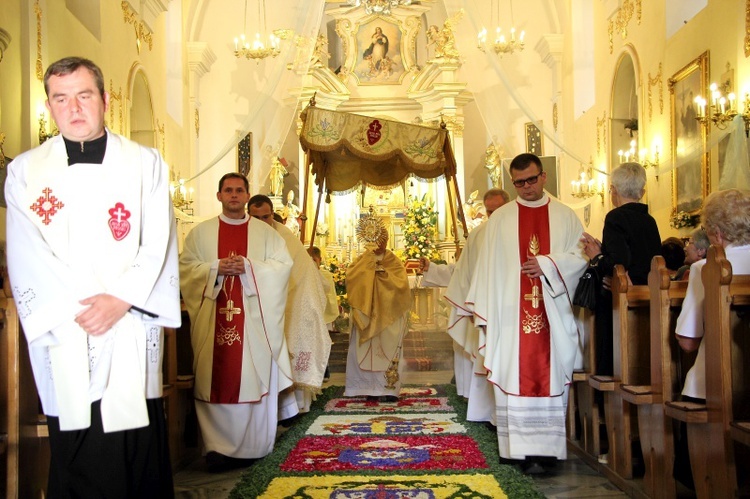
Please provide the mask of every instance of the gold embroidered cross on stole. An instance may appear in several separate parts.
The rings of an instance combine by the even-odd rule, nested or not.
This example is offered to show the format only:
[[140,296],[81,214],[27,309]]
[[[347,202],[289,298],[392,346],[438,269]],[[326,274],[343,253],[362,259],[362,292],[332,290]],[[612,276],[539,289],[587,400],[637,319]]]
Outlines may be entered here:
[[243,311],[239,308],[234,306],[234,302],[231,298],[227,300],[226,307],[219,309],[219,313],[226,315],[226,319],[229,323],[232,321],[235,314],[239,314]]

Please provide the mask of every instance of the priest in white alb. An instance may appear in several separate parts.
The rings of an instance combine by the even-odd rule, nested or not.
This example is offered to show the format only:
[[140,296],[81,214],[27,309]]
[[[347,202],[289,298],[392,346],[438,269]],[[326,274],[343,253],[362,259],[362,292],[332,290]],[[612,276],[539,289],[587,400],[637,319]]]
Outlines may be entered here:
[[217,198],[222,204],[222,214],[198,225],[188,234],[180,259],[181,289],[191,322],[191,336],[194,358],[196,410],[204,442],[209,470],[216,471],[250,464],[247,460],[267,456],[273,449],[280,414],[296,414],[297,410],[293,396],[287,407],[280,407],[279,393],[292,386],[292,370],[284,330],[284,314],[289,276],[292,262],[283,239],[267,225],[250,217],[245,210],[249,198],[247,178],[233,171],[221,177]]
[[[487,224],[486,220],[471,231],[448,285],[445,296],[451,307],[447,332],[454,341],[454,365],[457,393],[467,398],[467,421],[493,421],[494,397],[492,386],[487,380],[487,372],[484,366],[483,351],[479,350],[479,331],[471,319],[471,311],[466,307],[465,303],[472,279],[477,267],[478,256],[482,247]],[[487,191],[482,199],[488,220],[494,212],[508,201],[508,193],[501,189],[494,188]]]
[[168,168],[159,153],[106,130],[103,121],[109,102],[101,69],[90,60],[70,56],[51,64],[44,75],[47,107],[62,134],[19,156],[8,167],[5,196],[7,203],[7,247],[9,278],[28,345],[29,354],[42,407],[48,417],[49,479],[46,490],[48,497],[120,497],[163,498],[174,497],[162,387],[163,327],[178,327],[180,320],[176,231],[168,187]]
[[[288,251],[293,261],[289,282],[288,295],[285,312],[285,332],[292,361],[292,371],[296,398],[299,412],[308,412],[316,394],[320,393],[332,343],[324,317],[327,301],[325,290],[319,276],[319,272],[300,240],[288,227],[273,220],[273,203],[266,195],[256,194],[248,201],[248,211],[251,216],[267,223],[284,239]],[[283,420],[294,415],[282,415]]]
[[466,304],[473,313],[476,325],[485,329],[480,336],[480,349],[484,355],[488,378],[495,387],[495,421],[501,458],[526,460],[525,469],[528,473],[543,472],[539,457],[566,459],[565,421],[568,391],[574,368],[581,360],[581,341],[571,302],[579,278],[587,264],[579,245],[583,227],[573,211],[544,192],[546,177],[540,158],[526,152],[512,159],[510,173],[518,198],[498,209],[488,221]]

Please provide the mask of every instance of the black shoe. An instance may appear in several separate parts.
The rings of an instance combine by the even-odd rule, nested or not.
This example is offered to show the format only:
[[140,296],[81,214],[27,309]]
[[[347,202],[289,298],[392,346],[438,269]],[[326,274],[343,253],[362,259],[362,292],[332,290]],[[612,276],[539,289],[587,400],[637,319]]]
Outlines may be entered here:
[[374,396],[370,395],[366,397],[366,400],[369,402],[377,402],[379,401],[379,397],[378,396]]
[[296,415],[278,422],[278,425],[283,427],[285,428],[289,428],[300,418],[301,414],[301,413],[296,414]]
[[530,475],[541,475],[547,472],[545,469],[539,462],[532,461],[522,467],[524,473]]
[[219,453],[211,451],[212,452],[207,453],[206,458],[207,468],[210,473],[217,473],[239,468],[248,467],[255,463],[258,459],[242,458],[235,458],[223,455]]
[[497,431],[497,427],[490,422],[489,421],[485,421],[484,424],[487,429],[494,433],[498,432]]
[[382,402],[391,403],[395,403],[399,400],[397,396],[391,395],[387,395],[379,397],[379,400]]

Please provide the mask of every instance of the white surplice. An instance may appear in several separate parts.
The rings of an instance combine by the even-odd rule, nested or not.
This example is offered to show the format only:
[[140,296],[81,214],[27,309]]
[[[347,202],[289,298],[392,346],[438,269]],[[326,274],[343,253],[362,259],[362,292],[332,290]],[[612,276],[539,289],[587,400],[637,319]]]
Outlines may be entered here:
[[[474,367],[474,363],[472,355],[464,349],[463,345],[453,338],[453,343],[454,377],[457,394],[464,397],[468,398],[471,389]],[[468,247],[468,238],[466,243],[457,264],[441,264],[431,263],[424,272],[421,284],[426,287],[447,287],[452,280],[455,273],[461,265],[461,261]],[[453,316],[456,311],[452,310],[448,328],[448,334],[451,335],[451,329],[455,323]],[[459,303],[464,304],[465,292]],[[459,324],[458,327],[463,328],[464,324]],[[474,231],[469,234],[470,239]],[[452,304],[450,299],[444,297]]]
[[315,395],[320,392],[332,344],[324,316],[327,302],[326,294],[319,275],[319,270],[299,239],[284,225],[274,222],[274,228],[283,239],[294,262],[289,281],[289,288],[286,309],[285,331],[289,349],[292,359],[292,371],[295,388],[295,394],[300,412],[308,412]]
[[[149,424],[145,400],[162,396],[162,327],[179,327],[180,317],[176,233],[168,187],[168,169],[158,152],[107,131],[107,145],[102,164],[68,164],[66,147],[61,136],[54,137],[42,145],[23,154],[10,164],[6,185],[9,277],[26,337],[37,387],[45,414],[59,417],[62,431],[86,428],[90,425],[90,403],[101,398],[104,432],[132,429]],[[78,301],[102,292],[113,295],[149,314],[131,310],[104,335],[89,336],[74,322],[75,314],[85,308]]]
[[[567,386],[571,383],[573,370],[582,360],[582,347],[571,301],[579,278],[587,264],[580,247],[579,240],[583,230],[582,224],[571,209],[546,195],[532,203],[519,198],[499,208],[487,222],[474,276],[466,299],[467,307],[474,313],[476,326],[483,326],[484,332],[480,334],[480,352],[484,353],[488,378],[496,387],[495,396],[500,457],[519,459],[532,455],[547,455],[565,459],[565,411],[567,404]],[[519,204],[533,208],[540,208],[548,203],[550,252],[537,258],[544,275],[540,280],[550,333],[549,397],[520,397],[519,357],[521,288],[519,234]]]
[[[705,335],[704,326],[704,304],[705,294],[702,279],[702,270],[706,263],[705,258],[691,265],[687,290],[680,314],[677,320],[675,329],[676,335],[692,338],[701,338]],[[706,399],[705,369],[705,343],[701,341],[694,363],[686,376],[682,394],[689,397]],[[725,249],[726,258],[732,265],[733,275],[750,274],[750,245],[741,246],[730,244]]]
[[[492,384],[488,382],[484,362],[483,352],[479,350],[479,331],[470,318],[472,314],[470,309],[465,304],[484,239],[486,223],[482,223],[470,233],[446,290],[445,298],[452,306],[449,317],[448,334],[454,339],[454,352],[457,393],[468,398],[467,411],[467,421],[493,421],[494,396]],[[463,392],[458,392],[460,386]]]
[[180,260],[181,285],[184,301],[191,319],[191,339],[194,356],[196,406],[206,449],[237,458],[256,458],[266,456],[272,449],[280,410],[278,393],[292,385],[292,371],[284,330],[284,312],[287,296],[287,286],[292,263],[283,239],[264,222],[254,219],[233,220],[220,215],[222,221],[229,224],[248,223],[248,241],[244,275],[240,277],[244,300],[244,330],[242,339],[243,349],[239,404],[210,404],[215,342],[216,301],[222,289],[224,276],[218,275],[219,217],[202,222],[188,234]]

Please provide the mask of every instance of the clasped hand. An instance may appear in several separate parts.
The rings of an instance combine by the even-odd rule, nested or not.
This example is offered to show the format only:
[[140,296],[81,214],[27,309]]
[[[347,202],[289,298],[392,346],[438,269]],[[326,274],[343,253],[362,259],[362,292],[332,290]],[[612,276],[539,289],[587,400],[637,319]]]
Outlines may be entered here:
[[80,301],[81,304],[87,306],[87,308],[78,313],[75,318],[75,322],[87,333],[95,336],[103,334],[113,327],[128,311],[132,307],[130,304],[112,295],[102,293],[90,297]]
[[241,275],[245,273],[245,260],[243,256],[239,255],[235,255],[229,257],[223,258],[219,260],[219,264],[218,271],[219,275]]

